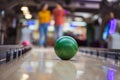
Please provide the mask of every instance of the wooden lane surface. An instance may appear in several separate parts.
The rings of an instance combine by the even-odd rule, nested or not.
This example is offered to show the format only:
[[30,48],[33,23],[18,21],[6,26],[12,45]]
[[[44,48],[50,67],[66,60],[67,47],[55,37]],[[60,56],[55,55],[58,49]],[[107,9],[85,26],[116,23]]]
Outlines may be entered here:
[[116,63],[112,60],[108,60],[100,59],[96,57],[92,57],[84,54],[82,54],[79,52],[78,51],[77,55],[72,58],[72,60],[67,61],[63,61],[58,58],[55,54],[53,48],[41,49],[37,48],[33,48],[33,50],[32,51],[28,53],[24,56],[6,64],[1,65],[0,68],[0,80],[120,80],[120,71],[119,62]]

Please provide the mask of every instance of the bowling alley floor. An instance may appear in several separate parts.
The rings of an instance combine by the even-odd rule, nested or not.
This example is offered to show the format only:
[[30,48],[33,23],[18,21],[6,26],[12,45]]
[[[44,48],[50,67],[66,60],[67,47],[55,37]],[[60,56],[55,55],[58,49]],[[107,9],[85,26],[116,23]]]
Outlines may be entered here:
[[0,80],[120,80],[120,66],[119,62],[113,61],[115,60],[106,59],[99,57],[87,55],[83,53],[78,52],[72,59],[73,60],[65,61],[61,60],[55,55],[54,50],[53,48],[47,48],[45,49],[41,48],[41,49],[37,47],[33,47],[33,48],[31,51],[17,59],[8,63],[7,63],[0,65]]

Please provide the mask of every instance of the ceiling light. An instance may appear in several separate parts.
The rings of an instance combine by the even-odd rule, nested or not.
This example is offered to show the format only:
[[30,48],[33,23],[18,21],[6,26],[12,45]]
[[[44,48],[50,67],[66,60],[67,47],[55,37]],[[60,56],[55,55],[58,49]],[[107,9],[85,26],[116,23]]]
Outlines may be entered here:
[[22,6],[21,9],[21,11],[25,11],[29,9],[28,8],[27,6]]
[[32,17],[32,15],[30,14],[26,14],[25,17],[27,19],[31,19]]
[[118,0],[106,0],[109,2],[116,2]]
[[23,15],[26,15],[31,13],[28,11],[23,11]]

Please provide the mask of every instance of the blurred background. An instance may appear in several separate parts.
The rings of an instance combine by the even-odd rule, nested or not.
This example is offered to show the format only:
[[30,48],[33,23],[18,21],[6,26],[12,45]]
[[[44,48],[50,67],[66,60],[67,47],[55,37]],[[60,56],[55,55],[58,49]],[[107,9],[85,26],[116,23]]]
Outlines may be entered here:
[[[79,46],[94,47],[104,48],[108,48],[112,46],[111,43],[114,44],[114,42],[120,43],[120,20],[119,22],[120,16],[120,2],[119,0],[0,0],[0,44],[3,45],[16,44],[20,44],[22,32],[21,34],[22,27],[23,28],[26,24],[28,27],[32,32],[32,44],[38,46],[39,46],[39,40],[40,36],[38,18],[38,13],[40,9],[41,4],[43,3],[47,3],[49,5],[49,9],[52,13],[52,11],[55,7],[55,5],[56,1],[61,1],[61,4],[62,2],[64,9],[70,13],[66,15],[65,20],[63,26],[63,31],[64,35],[67,35],[73,37],[77,42]],[[51,18],[51,20],[48,27],[48,34],[47,45],[50,46],[54,46],[54,26],[55,22],[54,19]],[[120,48],[120,44],[116,47],[119,49]],[[118,35],[114,35],[117,31]]]

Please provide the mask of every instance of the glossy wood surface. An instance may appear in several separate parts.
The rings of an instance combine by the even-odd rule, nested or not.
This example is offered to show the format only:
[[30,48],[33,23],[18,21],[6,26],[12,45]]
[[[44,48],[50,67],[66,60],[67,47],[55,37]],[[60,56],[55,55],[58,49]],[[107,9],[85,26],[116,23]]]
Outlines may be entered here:
[[25,55],[15,60],[5,64],[1,65],[0,66],[0,80],[120,80],[120,67],[119,62],[115,62],[114,60],[111,60],[93,56],[83,54],[83,53],[78,52],[77,55],[72,58],[72,60],[66,61],[60,60],[55,54],[53,48],[42,49],[38,48],[33,48],[33,50],[29,52]]

